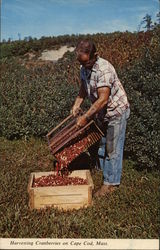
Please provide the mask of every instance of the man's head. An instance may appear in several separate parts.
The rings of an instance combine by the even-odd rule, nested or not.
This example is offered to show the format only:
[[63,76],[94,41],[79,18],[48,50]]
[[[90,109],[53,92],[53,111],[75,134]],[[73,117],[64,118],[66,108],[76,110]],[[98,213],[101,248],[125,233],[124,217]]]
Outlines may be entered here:
[[87,39],[83,40],[81,40],[78,44],[75,51],[76,51],[77,58],[81,65],[82,65],[86,68],[90,69],[92,68],[94,64],[97,59],[97,56],[95,44],[91,41]]

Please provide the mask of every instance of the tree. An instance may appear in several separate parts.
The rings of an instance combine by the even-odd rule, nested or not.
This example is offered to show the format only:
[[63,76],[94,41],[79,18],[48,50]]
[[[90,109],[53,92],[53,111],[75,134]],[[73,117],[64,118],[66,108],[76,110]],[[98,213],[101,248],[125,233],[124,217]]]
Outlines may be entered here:
[[160,12],[158,12],[156,16],[157,16],[157,21],[159,25],[160,23]]
[[160,23],[160,0],[159,1],[159,12],[157,14],[157,19],[159,25]]
[[146,28],[147,30],[148,31],[152,29],[153,28],[151,15],[147,14],[146,15],[143,19],[141,23],[142,24],[147,24],[142,28]]
[[21,40],[21,34],[19,32],[18,35],[19,40]]

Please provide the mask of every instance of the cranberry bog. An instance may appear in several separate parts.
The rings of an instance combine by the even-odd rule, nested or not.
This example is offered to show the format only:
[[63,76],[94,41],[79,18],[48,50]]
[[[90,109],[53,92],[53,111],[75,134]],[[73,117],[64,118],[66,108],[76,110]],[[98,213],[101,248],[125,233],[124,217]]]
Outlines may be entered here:
[[56,207],[60,209],[66,210],[77,209],[85,207],[92,205],[92,191],[94,187],[91,175],[89,170],[76,170],[71,172],[68,176],[59,176],[54,172],[37,172],[31,173],[28,186],[29,200],[29,205],[30,209],[41,209],[46,208],[51,206]]

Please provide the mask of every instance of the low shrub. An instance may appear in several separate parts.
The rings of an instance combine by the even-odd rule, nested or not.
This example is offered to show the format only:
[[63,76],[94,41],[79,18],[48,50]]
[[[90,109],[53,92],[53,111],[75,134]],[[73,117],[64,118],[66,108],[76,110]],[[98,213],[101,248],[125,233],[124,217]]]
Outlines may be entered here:
[[1,101],[0,114],[1,119],[0,122],[0,135],[5,137],[9,139],[19,138],[25,136],[42,136],[46,134],[52,126],[54,126],[69,114],[70,109],[76,94],[76,86],[71,86],[67,83],[65,78],[63,78],[63,73],[58,77],[55,72],[50,71],[48,75],[47,74],[43,75],[43,71],[37,72],[35,76],[32,71],[26,69],[22,66],[18,65],[16,62],[12,62],[12,70],[6,71],[3,75],[1,80],[0,91],[0,103]]
[[152,45],[149,50],[146,48],[143,60],[138,61],[130,68],[120,72],[119,73],[123,83],[125,83],[125,89],[126,89],[131,106],[131,115],[128,124],[128,130],[126,138],[126,152],[132,159],[136,160],[137,164],[140,169],[144,167],[150,169],[154,167],[158,169],[158,161],[160,157],[159,147],[160,135],[160,119],[159,121],[160,113],[160,50],[160,37],[156,35],[152,41]]

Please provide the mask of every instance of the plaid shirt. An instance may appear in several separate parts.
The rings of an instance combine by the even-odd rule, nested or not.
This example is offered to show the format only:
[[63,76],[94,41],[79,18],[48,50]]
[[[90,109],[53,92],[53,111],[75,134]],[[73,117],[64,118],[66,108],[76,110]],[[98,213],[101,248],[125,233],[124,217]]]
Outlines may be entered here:
[[98,98],[98,93],[97,88],[102,87],[108,87],[112,90],[111,91],[108,101],[107,106],[102,110],[98,113],[97,118],[101,120],[107,120],[113,118],[117,116],[121,116],[124,111],[129,107],[129,105],[125,91],[119,79],[113,66],[106,60],[102,58],[98,57],[97,60],[93,66],[91,70],[86,69],[82,66],[80,71],[80,75],[81,81],[85,89],[86,93],[88,97],[91,101],[93,104]]

